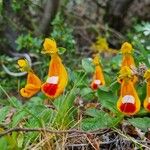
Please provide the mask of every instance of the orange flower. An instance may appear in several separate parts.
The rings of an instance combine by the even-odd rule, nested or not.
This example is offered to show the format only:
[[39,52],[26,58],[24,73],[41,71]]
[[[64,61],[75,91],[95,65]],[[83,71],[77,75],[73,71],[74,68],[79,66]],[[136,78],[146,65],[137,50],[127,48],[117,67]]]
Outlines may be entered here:
[[27,79],[27,83],[25,87],[20,90],[20,93],[23,97],[28,98],[32,97],[34,95],[39,91],[41,86],[41,82],[39,78],[34,74],[27,61],[28,60],[23,59],[19,59],[21,60],[18,60],[18,64],[20,68],[21,71],[26,71],[28,72]]
[[119,99],[117,103],[117,107],[119,111],[126,115],[133,115],[137,113],[140,109],[140,101],[136,91],[134,87],[134,84],[132,80],[132,75],[131,75],[132,73],[129,67],[126,66],[121,69],[120,73],[123,73],[119,75],[124,78],[122,78],[121,86],[120,95]]
[[56,52],[52,51],[55,49],[51,49],[53,50],[51,51],[50,47],[54,47],[50,45],[52,44],[53,45],[57,44],[53,42],[50,42],[52,41],[46,39],[44,43],[45,47],[44,45],[46,53],[50,53],[51,57],[50,65],[49,68],[48,77],[46,81],[42,86],[41,88],[43,93],[49,97],[53,99],[54,98],[58,97],[61,93],[62,94],[67,84],[68,80],[68,75],[66,70],[63,64],[62,63],[61,59],[58,55],[57,52],[57,48],[55,47]]
[[147,93],[146,97],[144,101],[144,107],[146,110],[150,112],[150,69],[146,71],[144,75],[145,80],[146,78],[147,86]]
[[91,84],[91,88],[94,90],[96,90],[100,87],[98,86],[102,86],[105,85],[105,81],[102,69],[100,64],[99,57],[100,56],[96,56],[93,60],[93,64],[95,65],[95,72],[93,78],[93,80]]
[[[123,57],[121,67],[127,66],[131,69],[134,69],[135,68],[135,64],[134,59],[132,55],[133,49],[131,44],[127,42],[126,42],[124,43],[123,43],[121,47],[121,51],[123,55]],[[135,84],[138,80],[137,76],[134,75],[133,81]]]

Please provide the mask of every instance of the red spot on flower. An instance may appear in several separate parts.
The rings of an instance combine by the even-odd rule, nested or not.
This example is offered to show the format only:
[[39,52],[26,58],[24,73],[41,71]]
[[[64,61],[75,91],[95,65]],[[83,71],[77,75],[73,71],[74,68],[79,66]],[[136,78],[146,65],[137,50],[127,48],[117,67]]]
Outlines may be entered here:
[[93,82],[92,87],[95,91],[96,90],[98,89],[99,85],[94,83]]
[[134,113],[136,110],[135,104],[129,103],[123,103],[125,104],[122,103],[120,107],[120,110],[125,113]]
[[45,83],[43,86],[43,91],[47,94],[51,96],[54,96],[58,87],[58,85],[56,84]]
[[147,106],[147,109],[150,110],[150,102]]

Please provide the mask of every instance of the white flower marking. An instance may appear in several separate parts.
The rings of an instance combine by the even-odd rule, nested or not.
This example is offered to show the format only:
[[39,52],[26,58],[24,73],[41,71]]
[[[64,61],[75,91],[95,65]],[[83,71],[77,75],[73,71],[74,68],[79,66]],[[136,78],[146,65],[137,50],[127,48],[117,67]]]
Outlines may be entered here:
[[101,81],[99,80],[94,80],[94,83],[98,85],[100,85]]
[[58,76],[50,76],[52,77],[48,77],[46,82],[49,83],[53,84],[57,84],[58,82]]
[[130,103],[134,104],[135,102],[135,98],[131,95],[126,95],[122,98],[122,102],[123,104],[126,103]]

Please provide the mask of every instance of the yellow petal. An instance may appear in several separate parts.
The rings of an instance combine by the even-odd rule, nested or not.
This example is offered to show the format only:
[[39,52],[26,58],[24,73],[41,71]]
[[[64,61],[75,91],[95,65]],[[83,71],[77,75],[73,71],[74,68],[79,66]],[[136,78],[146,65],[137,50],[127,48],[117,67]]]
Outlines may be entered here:
[[131,69],[127,66],[123,66],[120,71],[119,73],[119,77],[120,79],[127,78],[131,78],[133,73],[132,73]]
[[19,59],[18,62],[19,68],[20,66],[20,71],[27,71],[27,73],[30,69],[31,70],[30,66],[27,60],[25,59]]
[[99,55],[96,55],[93,60],[93,64],[95,65],[99,65],[100,64],[100,60]]
[[55,40],[47,38],[46,38],[43,45],[44,49],[43,53],[54,53],[58,52],[57,46]]
[[133,49],[131,44],[127,42],[123,43],[121,47],[121,51],[123,54],[128,53],[132,53]]
[[150,76],[150,70],[147,70],[145,74],[146,74],[145,77],[147,80],[147,81],[146,85],[147,83],[146,87],[147,85],[146,93],[146,97],[143,104],[145,109],[150,112],[150,79],[149,74]]
[[24,59],[19,59],[18,62],[18,64],[20,67],[24,67],[28,65],[28,62]]
[[145,72],[144,77],[146,80],[150,79],[150,69],[149,69]]

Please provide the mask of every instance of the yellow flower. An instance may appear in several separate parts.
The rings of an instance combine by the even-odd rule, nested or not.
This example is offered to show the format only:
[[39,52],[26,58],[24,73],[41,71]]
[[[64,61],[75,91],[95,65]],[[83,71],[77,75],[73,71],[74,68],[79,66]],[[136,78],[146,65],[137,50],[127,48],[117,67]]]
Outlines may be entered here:
[[46,38],[43,45],[44,49],[44,50],[41,52],[45,54],[46,53],[52,53],[50,54],[58,52],[57,44],[56,44],[55,40],[47,38]]
[[20,68],[21,71],[26,71],[28,72],[27,79],[27,83],[24,88],[23,87],[20,91],[21,96],[26,97],[24,98],[29,98],[36,94],[40,89],[41,87],[41,82],[39,78],[35,75],[31,69],[27,60],[25,59],[20,59],[19,61],[18,59],[18,64]]
[[61,94],[63,93],[68,81],[68,75],[66,70],[63,64],[62,65],[62,61],[61,59],[57,53],[57,51],[54,52],[49,54],[51,54],[51,59],[49,67],[48,76],[48,77],[46,81],[42,86],[41,88],[42,92],[50,98],[53,99],[57,97]]
[[[121,68],[125,66],[129,67],[130,69],[135,68],[135,64],[134,59],[132,55],[132,51],[133,49],[131,44],[127,42],[126,42],[122,44],[121,51],[123,55],[122,61]],[[133,77],[133,81],[135,84],[138,80],[137,76],[135,74]]]
[[94,90],[96,90],[101,86],[105,85],[105,81],[102,69],[100,65],[99,56],[98,55],[94,57],[96,58],[93,59],[93,63],[95,66],[95,70],[92,83],[91,84],[91,88]]
[[149,69],[145,72],[144,77],[147,81],[148,80],[150,79],[150,69]]
[[127,54],[131,54],[133,50],[132,45],[130,43],[126,42],[122,44],[121,48],[121,52],[124,54],[129,53]]
[[96,41],[96,42],[91,45],[91,49],[93,49],[95,53],[96,52],[105,53],[105,52],[110,53],[117,53],[118,51],[114,49],[110,48],[106,38],[100,37],[98,37]]
[[124,66],[120,72],[120,76],[122,80],[121,83],[121,85],[120,96],[117,103],[117,107],[119,111],[126,115],[133,115],[137,113],[140,109],[140,105],[141,105],[139,98],[136,91],[134,87],[134,84],[132,80],[132,73],[128,67],[126,65],[125,68]]
[[145,109],[150,112],[150,69],[149,69],[145,72],[144,77],[145,78],[147,83],[146,82],[147,86],[146,84],[147,87],[147,91],[146,89],[147,93],[146,91],[146,97],[143,104]]
[[126,66],[125,66],[123,67],[122,67],[119,73],[119,79],[130,78],[131,79],[132,78],[132,74],[133,74],[130,68]]
[[20,71],[24,71],[28,72],[31,68],[27,60],[25,59],[19,59],[18,62],[18,66],[19,64]]

